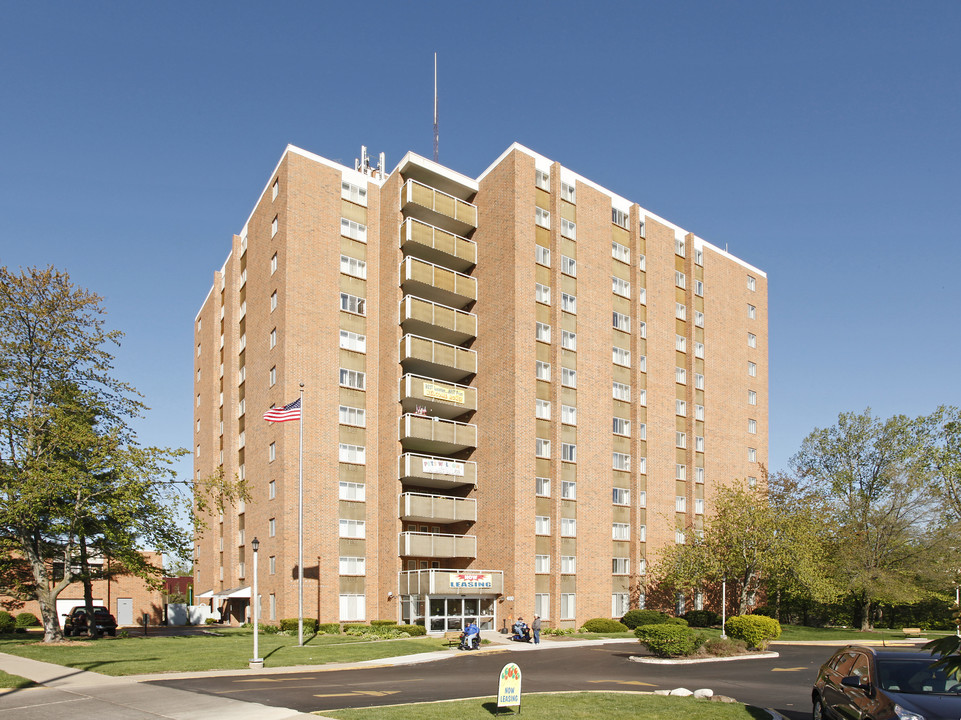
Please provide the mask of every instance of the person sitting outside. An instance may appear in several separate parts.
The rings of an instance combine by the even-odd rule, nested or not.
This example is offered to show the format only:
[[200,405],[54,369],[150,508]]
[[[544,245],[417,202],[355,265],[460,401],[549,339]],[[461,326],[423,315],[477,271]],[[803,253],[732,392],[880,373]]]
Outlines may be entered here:
[[461,648],[466,650],[477,649],[479,646],[479,628],[472,620],[463,631]]

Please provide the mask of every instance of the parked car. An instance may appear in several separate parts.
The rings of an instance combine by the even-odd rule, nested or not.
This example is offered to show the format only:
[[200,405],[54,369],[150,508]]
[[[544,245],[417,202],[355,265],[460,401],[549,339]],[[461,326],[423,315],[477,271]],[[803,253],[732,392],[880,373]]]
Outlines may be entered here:
[[812,692],[813,720],[833,719],[890,720],[958,720],[961,716],[961,682],[948,677],[943,670],[930,667],[937,657],[923,652],[861,646],[847,646],[837,651],[820,669]]
[[[91,624],[88,620],[85,606],[76,606],[64,615],[63,632],[64,636],[79,635],[85,634],[90,636],[90,628]],[[94,622],[93,621],[94,635],[98,637],[105,633],[115,637],[117,629],[117,621],[105,606],[92,606]]]

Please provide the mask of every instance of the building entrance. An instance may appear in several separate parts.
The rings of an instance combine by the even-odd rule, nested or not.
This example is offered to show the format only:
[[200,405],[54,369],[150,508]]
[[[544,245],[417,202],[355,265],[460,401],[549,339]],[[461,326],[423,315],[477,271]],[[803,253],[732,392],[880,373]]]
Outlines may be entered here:
[[474,622],[482,630],[489,630],[495,628],[495,599],[491,597],[430,597],[428,603],[429,613],[425,624],[429,632],[443,632],[463,630],[469,622]]

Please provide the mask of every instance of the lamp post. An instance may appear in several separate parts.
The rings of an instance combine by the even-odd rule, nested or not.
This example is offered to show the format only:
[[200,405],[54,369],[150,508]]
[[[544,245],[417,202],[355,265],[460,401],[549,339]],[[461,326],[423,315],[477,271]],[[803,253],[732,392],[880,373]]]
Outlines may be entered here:
[[[726,619],[726,577],[722,579],[722,624],[720,638],[725,639],[727,636],[725,631]],[[255,561],[255,569],[256,567],[256,559]],[[256,576],[256,569],[255,571],[255,578]]]
[[255,536],[251,542],[253,554],[253,584],[251,602],[253,626],[254,630],[253,639],[253,657],[249,662],[250,669],[262,669],[264,660],[259,657],[258,631],[259,619],[258,570],[258,559],[259,541]]

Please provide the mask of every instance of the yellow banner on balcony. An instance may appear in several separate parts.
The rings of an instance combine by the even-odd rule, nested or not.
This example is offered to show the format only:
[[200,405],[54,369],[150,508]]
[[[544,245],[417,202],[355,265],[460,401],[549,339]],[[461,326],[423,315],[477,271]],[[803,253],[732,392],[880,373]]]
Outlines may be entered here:
[[433,398],[461,404],[465,404],[465,392],[461,389],[444,387],[433,383],[424,382],[424,395]]

